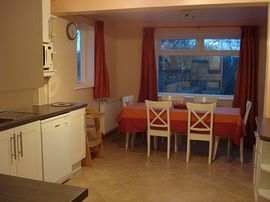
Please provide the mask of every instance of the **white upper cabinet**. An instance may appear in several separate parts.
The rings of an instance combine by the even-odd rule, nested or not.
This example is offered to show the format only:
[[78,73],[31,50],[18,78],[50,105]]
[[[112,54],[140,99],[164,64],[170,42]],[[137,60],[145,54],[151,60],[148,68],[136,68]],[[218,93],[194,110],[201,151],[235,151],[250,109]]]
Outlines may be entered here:
[[10,0],[2,2],[0,9],[0,25],[1,29],[0,38],[0,42],[1,46],[0,51],[0,67],[1,71],[0,78],[0,91],[7,91],[38,88],[42,86],[44,81],[43,79],[42,46],[42,0],[29,0],[25,1],[19,0]]
[[50,42],[51,35],[50,37],[51,29],[51,19],[50,14],[51,16],[51,10],[50,6],[51,6],[50,0],[42,0],[42,18],[43,34],[43,42],[48,43]]

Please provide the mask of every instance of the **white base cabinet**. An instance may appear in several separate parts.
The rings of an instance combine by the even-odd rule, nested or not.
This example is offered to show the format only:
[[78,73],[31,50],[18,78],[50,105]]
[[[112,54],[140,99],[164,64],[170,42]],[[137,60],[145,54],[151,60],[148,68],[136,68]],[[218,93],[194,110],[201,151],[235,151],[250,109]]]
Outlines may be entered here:
[[10,175],[27,178],[33,179],[42,180],[42,163],[41,142],[40,121],[36,121],[31,123],[0,132],[0,173]]
[[33,179],[42,180],[50,182],[61,182],[69,177],[72,173],[81,167],[81,161],[85,156],[85,131],[84,127],[85,123],[84,119],[85,111],[85,107],[62,115],[57,116],[41,121],[37,121],[7,130],[0,131],[0,173],[4,174]]
[[0,173],[2,174],[11,175],[15,175],[16,177],[16,161],[14,158],[14,143],[15,143],[13,135],[14,133],[14,129],[8,129],[10,130],[1,131],[0,134]]
[[255,201],[259,201],[261,202],[266,201],[270,201],[270,161],[269,157],[270,153],[270,142],[265,141],[261,140],[258,134],[257,133],[256,142],[254,160],[254,178],[253,178],[255,194]]
[[85,148],[85,128],[84,130],[85,120],[84,116],[85,114],[85,108],[84,108],[82,109],[81,109],[70,112],[70,125],[71,143],[72,141],[71,148],[71,154],[72,164],[75,164],[85,158],[86,153]]

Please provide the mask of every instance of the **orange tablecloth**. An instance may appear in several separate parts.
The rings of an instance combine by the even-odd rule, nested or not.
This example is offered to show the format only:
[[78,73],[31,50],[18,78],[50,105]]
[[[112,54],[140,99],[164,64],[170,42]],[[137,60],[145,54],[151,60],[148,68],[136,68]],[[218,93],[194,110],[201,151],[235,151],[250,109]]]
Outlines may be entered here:
[[[221,107],[217,107],[215,111],[214,120],[214,132],[213,130],[214,135],[226,138],[232,139],[235,144],[239,145],[240,139],[244,134],[244,126],[243,121],[240,115],[240,109],[238,108]],[[147,118],[146,107],[144,103],[138,103],[138,104],[131,106],[126,107],[122,109],[117,118],[117,121],[119,125],[120,132],[124,133],[135,132],[141,132],[146,131],[147,127]],[[174,132],[187,132],[188,111],[184,109],[176,109],[172,108],[170,112],[171,126],[171,130]]]

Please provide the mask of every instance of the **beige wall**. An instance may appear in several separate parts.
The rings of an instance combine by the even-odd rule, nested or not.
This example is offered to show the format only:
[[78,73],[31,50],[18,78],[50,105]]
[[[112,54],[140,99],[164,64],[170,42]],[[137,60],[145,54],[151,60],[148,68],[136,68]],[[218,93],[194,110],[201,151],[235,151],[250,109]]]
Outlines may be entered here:
[[264,108],[263,115],[268,118],[270,118],[270,104],[269,100],[270,92],[270,56],[269,58],[270,50],[270,40],[269,42],[270,36],[270,6],[268,6],[268,12],[267,29],[267,36],[266,53],[266,59],[265,80],[265,87],[264,94],[265,92],[264,101]]
[[259,31],[259,50],[258,57],[259,55],[258,62],[258,77],[257,96],[257,102],[258,116],[263,116],[264,103],[265,85],[266,66],[266,52],[267,34],[267,25],[266,23],[262,25],[261,24]]
[[[107,22],[105,25],[105,31],[109,29],[115,31],[113,37],[106,41],[108,46],[107,53],[107,61],[114,60],[115,55],[117,60],[113,64],[116,71],[116,77],[114,76],[112,77],[116,79],[116,95],[120,97],[131,94],[135,95],[135,100],[139,99],[138,98],[140,84],[141,62],[142,29],[143,27],[148,26],[152,26],[156,27],[161,26],[175,26],[177,23],[164,24],[160,23],[134,22],[119,23],[111,22]],[[260,91],[258,93],[259,96],[258,101],[258,110],[260,114],[262,114],[263,106],[264,85],[265,65],[265,52],[266,34],[265,30],[265,26],[261,26],[262,29],[260,33],[260,46],[259,71],[259,87]],[[214,24],[206,22],[204,26],[213,25],[219,26],[224,25],[239,25],[241,24],[246,25],[250,22],[222,22]],[[229,100],[222,100],[220,103],[225,106],[231,106],[233,101]],[[264,22],[260,22],[260,24],[265,24]],[[178,22],[177,26],[181,26]],[[109,44],[113,42],[113,45]]]
[[30,89],[26,90],[21,90],[15,91],[1,92],[0,95],[0,111],[3,110],[10,110],[20,108],[26,106],[32,105],[33,103],[33,95],[34,89]]
[[79,102],[88,103],[90,107],[97,107],[93,99],[93,88],[88,88],[84,89],[76,90],[76,71],[77,66],[76,49],[76,40],[72,41],[67,38],[66,33],[66,27],[69,21],[62,18],[57,18],[53,23],[53,28],[52,26],[53,32],[57,35],[52,39],[55,44],[55,49],[56,53],[54,56],[54,67],[56,71],[55,76],[51,77],[48,84],[49,90],[49,101],[50,103],[62,101]]
[[117,96],[121,97],[127,95],[131,94],[135,95],[135,100],[137,100],[139,91],[140,83],[141,61],[141,57],[142,35],[142,30],[143,24],[139,23],[128,23],[124,24],[118,23],[116,26],[117,40],[116,38],[117,44],[116,50],[117,66]]

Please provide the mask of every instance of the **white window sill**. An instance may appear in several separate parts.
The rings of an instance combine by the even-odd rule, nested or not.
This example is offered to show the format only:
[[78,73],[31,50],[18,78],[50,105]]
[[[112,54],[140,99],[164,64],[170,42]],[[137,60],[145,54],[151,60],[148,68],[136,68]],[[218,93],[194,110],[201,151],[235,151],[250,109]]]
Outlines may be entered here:
[[234,98],[234,96],[232,95],[216,95],[210,94],[212,95],[208,94],[192,94],[176,93],[158,93],[158,96],[165,96],[169,95],[174,96],[180,95],[178,96],[185,96],[183,97],[192,99],[195,96],[209,96],[209,97],[213,96],[219,98],[217,99],[221,101],[224,100],[233,100]]
[[78,82],[75,88],[74,89],[74,90],[78,90],[90,88],[93,88],[95,86],[93,84],[85,82]]

